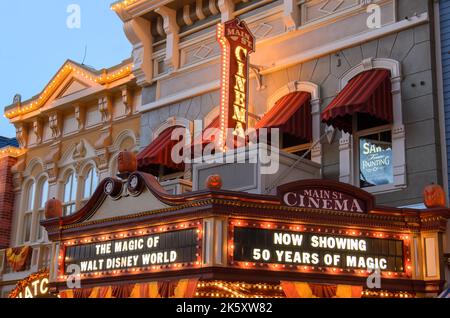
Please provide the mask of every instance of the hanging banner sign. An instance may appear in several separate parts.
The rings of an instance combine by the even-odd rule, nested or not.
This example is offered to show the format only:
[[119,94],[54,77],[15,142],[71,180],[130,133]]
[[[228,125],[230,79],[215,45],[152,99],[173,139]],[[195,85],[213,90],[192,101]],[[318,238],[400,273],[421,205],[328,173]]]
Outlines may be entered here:
[[245,139],[245,131],[247,127],[248,114],[249,68],[249,55],[255,51],[255,45],[256,41],[245,22],[237,18],[232,20],[218,25],[217,30],[217,37],[222,49],[221,99],[221,104],[220,123],[221,135],[219,139],[220,147],[224,146],[227,136],[228,129],[232,129],[234,135]]

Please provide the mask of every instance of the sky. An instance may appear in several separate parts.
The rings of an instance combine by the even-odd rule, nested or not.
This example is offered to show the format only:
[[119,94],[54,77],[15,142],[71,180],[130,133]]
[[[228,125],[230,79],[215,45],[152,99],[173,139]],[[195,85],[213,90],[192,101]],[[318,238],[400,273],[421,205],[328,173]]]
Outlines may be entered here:
[[[124,34],[122,21],[109,7],[114,0],[16,0],[12,1],[3,1],[0,13],[0,68],[1,72],[0,81],[0,136],[15,137],[15,129],[3,115],[5,106],[12,104],[14,94],[21,94],[23,102],[40,92],[68,58],[81,63],[85,54],[85,47],[87,47],[87,52],[84,64],[91,66],[98,69],[115,65],[131,56],[131,46]],[[80,28],[77,28],[77,12],[79,13]]]

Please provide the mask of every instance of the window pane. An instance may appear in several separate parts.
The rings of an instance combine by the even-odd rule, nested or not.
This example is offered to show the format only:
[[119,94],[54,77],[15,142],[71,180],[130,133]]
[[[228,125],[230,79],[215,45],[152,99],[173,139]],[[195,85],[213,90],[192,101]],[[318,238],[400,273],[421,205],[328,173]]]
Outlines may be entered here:
[[33,183],[31,183],[28,189],[27,198],[27,209],[25,210],[29,211],[33,210],[34,206],[35,194],[35,184]]
[[71,174],[67,177],[64,189],[64,202],[70,202],[71,200],[71,191],[73,176],[73,174]]
[[[40,226],[40,222],[38,225],[38,240],[42,240],[44,237],[44,231],[45,231],[44,227]],[[45,219],[45,215],[44,210],[40,210],[42,211],[39,211],[39,222]]]
[[64,207],[64,215],[67,216],[73,214],[75,206],[74,204],[69,204],[65,206]]
[[26,213],[24,217],[24,242],[29,242],[31,238],[31,223],[32,213]]
[[77,183],[77,179],[73,172],[67,177],[66,182],[64,188],[64,201],[65,203],[69,202],[77,200],[76,199]]
[[359,142],[360,186],[362,188],[380,185],[393,184],[392,144],[391,131],[383,132],[360,137]]
[[90,169],[86,176],[86,178],[84,184],[84,194],[83,198],[86,199],[90,197],[91,195],[92,182],[93,174],[93,169]]
[[93,170],[92,185],[91,193],[90,196],[92,196],[92,195],[96,189],[98,185],[99,181],[99,176],[97,171]]
[[41,191],[40,204],[40,208],[44,208],[46,203],[48,199],[48,193],[49,187],[48,180],[45,180],[42,184]]
[[77,179],[75,175],[73,175],[72,180],[71,196],[71,200],[69,201],[74,201],[76,200],[77,186]]

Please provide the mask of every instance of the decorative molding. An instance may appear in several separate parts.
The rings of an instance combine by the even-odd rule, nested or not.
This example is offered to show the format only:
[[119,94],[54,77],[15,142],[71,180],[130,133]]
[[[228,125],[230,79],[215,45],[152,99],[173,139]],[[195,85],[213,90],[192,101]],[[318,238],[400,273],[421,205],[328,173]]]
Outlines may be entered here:
[[26,164],[26,160],[25,156],[21,156],[23,157],[18,158],[18,160],[14,166],[12,166],[11,170],[13,174],[13,185],[14,189],[13,189],[15,192],[20,191],[23,184],[24,177],[23,174],[24,170],[25,172]]
[[132,114],[133,100],[133,93],[131,89],[128,87],[126,86],[122,88],[122,103],[124,104],[125,110],[125,115],[128,116]]
[[55,183],[57,180],[58,176],[59,168],[58,164],[57,164],[61,157],[61,153],[62,143],[59,141],[50,145],[50,150],[48,154],[44,159],[45,169],[49,177],[49,183]]
[[183,20],[187,26],[191,26],[193,23],[193,22],[190,16],[190,7],[188,4],[183,7]]
[[76,119],[78,126],[78,130],[80,131],[84,129],[85,125],[85,118],[86,112],[85,108],[80,106],[81,105],[76,105],[74,108],[75,119]]
[[112,119],[112,97],[109,95],[102,97],[99,98],[98,103],[98,109],[101,115],[101,122],[103,123],[107,123],[111,121]]
[[153,134],[153,140],[159,136],[162,132],[171,127],[176,126],[180,126],[184,127],[188,129],[191,134],[193,130],[193,123],[187,119],[186,118],[178,117],[170,117],[167,119],[156,129],[155,130]]
[[111,146],[112,142],[112,127],[113,126],[109,125],[105,127],[103,127],[100,131],[100,133],[99,138],[95,144],[95,153],[97,157],[98,161],[98,166],[99,170],[103,170],[108,168],[108,165],[110,157],[110,153],[108,149]]
[[161,37],[166,37],[166,34],[164,30],[163,23],[163,19],[162,17],[158,15],[156,19],[156,28],[157,34]]
[[252,31],[256,39],[262,39],[264,38],[272,31],[273,27],[272,25],[265,22],[261,22],[263,23],[259,23]]
[[19,144],[20,148],[26,148],[28,144],[28,135],[27,126],[26,124],[22,122],[22,123],[15,124],[16,132],[16,138]]
[[62,114],[59,112],[53,112],[48,116],[49,120],[49,128],[51,129],[52,133],[52,138],[55,139],[60,137],[62,133]]
[[36,143],[39,144],[42,142],[43,134],[43,123],[41,118],[35,118],[33,121],[33,131],[36,137]]
[[296,0],[284,0],[283,7],[284,5],[283,16],[283,20],[285,27],[286,30],[290,32],[291,31],[296,30],[300,23],[300,9],[298,5],[298,1]]
[[153,83],[153,64],[152,60],[153,48],[153,38],[151,35],[151,22],[141,17],[138,17],[124,23],[124,31],[133,48],[132,54],[133,60],[133,72],[136,78],[138,85],[143,86]]
[[86,153],[86,147],[83,140],[80,140],[76,145],[76,146],[73,152],[72,157],[75,160],[77,160],[85,157]]
[[279,100],[284,96],[290,93],[297,92],[307,92],[311,94],[311,100],[320,100],[320,89],[318,85],[314,83],[310,82],[298,81],[292,81],[287,84],[276,91],[267,99],[266,108],[268,112],[275,104]]
[[203,11],[203,0],[196,0],[196,7],[195,9],[197,18],[200,20],[204,20],[206,17],[206,16]]
[[401,63],[395,60],[384,58],[375,58],[371,57],[371,58],[364,59],[361,63],[355,66],[343,74],[339,82],[339,92],[347,85],[350,80],[360,73],[374,69],[388,69],[391,73],[391,80],[398,82],[401,78]]
[[[202,60],[208,57],[209,55],[213,50],[212,48],[207,45],[203,44],[201,46],[197,48],[198,49],[194,52],[193,56],[200,60]],[[202,53],[204,54],[201,54]]]
[[[43,170],[44,168],[44,163],[41,158],[37,157],[35,157],[31,159],[26,166],[22,167],[20,167],[18,166],[13,169],[19,169],[16,171],[12,171],[15,172],[22,172],[24,177],[27,178],[32,176],[32,172],[35,168],[36,166],[40,166]],[[22,168],[24,170],[18,170]]]
[[218,6],[221,13],[221,22],[224,23],[234,18],[234,13],[235,5],[233,1],[234,0],[218,0]]
[[100,129],[99,134],[99,136],[94,146],[96,148],[94,149],[99,149],[109,147],[112,143],[112,128],[111,124]]
[[210,11],[213,14],[211,15],[216,15],[220,13],[220,11],[217,7],[215,3],[217,1],[213,0],[208,0],[208,7]]
[[139,140],[138,136],[135,135],[134,131],[130,129],[126,129],[119,134],[114,141],[112,145],[107,148],[110,153],[114,153],[119,152],[121,144],[127,139],[130,138],[132,139],[135,146],[134,149],[126,149],[130,151],[138,150],[139,148]]
[[176,20],[176,11],[165,6],[163,6],[156,9],[155,12],[162,16],[163,20],[163,27],[166,34],[166,54],[164,62],[172,71],[179,69],[179,27]]
[[[324,4],[318,9],[318,11],[327,14],[331,14],[336,12],[342,5],[345,1],[343,0],[323,0]],[[330,2],[331,1],[336,4],[330,9],[332,10],[327,10],[326,8]]]

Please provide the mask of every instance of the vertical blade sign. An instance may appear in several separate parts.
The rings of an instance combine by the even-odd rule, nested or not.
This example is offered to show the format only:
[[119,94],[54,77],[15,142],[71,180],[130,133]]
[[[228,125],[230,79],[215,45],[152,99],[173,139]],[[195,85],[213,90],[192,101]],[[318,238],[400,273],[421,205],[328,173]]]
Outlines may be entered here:
[[248,110],[249,64],[249,54],[254,52],[255,48],[255,38],[248,28],[245,22],[237,18],[227,22],[219,24],[217,28],[217,38],[221,46],[222,52],[221,93],[220,126],[221,132],[219,140],[219,145],[221,149],[225,149],[225,143],[227,139],[227,133],[228,129],[232,129],[234,137],[245,138],[245,132],[247,128]]

